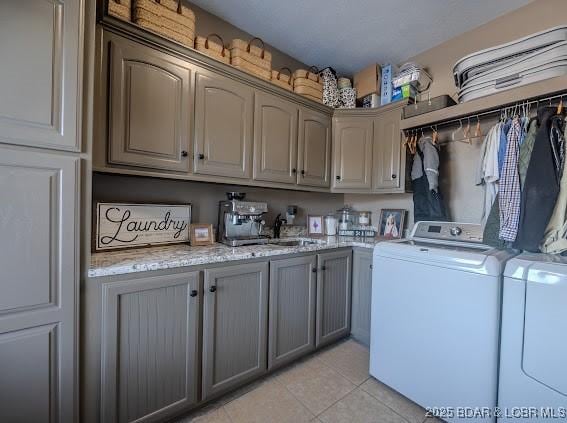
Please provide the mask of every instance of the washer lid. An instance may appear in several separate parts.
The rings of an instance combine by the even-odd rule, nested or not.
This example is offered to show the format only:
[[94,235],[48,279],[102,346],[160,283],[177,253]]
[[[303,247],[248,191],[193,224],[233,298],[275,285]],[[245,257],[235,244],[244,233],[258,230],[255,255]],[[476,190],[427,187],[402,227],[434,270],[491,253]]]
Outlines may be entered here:
[[504,263],[513,254],[509,252],[493,249],[484,245],[415,239],[385,242],[375,245],[374,256],[422,263],[492,276],[501,276],[504,269]]
[[567,257],[556,255],[536,253],[523,253],[511,259],[507,264],[504,275],[512,278],[526,280],[533,282],[544,282],[550,273],[555,273],[561,275],[567,274]]

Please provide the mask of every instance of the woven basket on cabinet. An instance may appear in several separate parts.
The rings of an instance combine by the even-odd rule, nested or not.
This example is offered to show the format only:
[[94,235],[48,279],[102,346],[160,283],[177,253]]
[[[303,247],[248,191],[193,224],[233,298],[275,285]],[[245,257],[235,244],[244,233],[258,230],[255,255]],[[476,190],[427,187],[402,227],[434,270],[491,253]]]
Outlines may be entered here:
[[108,6],[107,11],[109,16],[110,15],[126,21],[131,21],[131,0],[108,0]]
[[[267,80],[271,80],[271,64],[272,56],[270,52],[265,50],[263,41],[258,38],[252,38],[250,41],[246,42],[240,39],[233,39],[231,42],[229,47],[231,52],[231,64],[234,66],[254,75]],[[257,40],[261,45],[261,47],[252,44]]]
[[294,92],[317,102],[322,102],[323,92],[323,85],[319,77],[317,67],[312,67],[307,70],[302,69],[296,70],[293,74],[293,90]]
[[[207,55],[225,63],[230,65],[231,54],[230,50],[225,47],[223,39],[217,34],[213,33],[205,37],[197,36],[195,40],[195,47],[198,51],[202,52]],[[212,37],[216,37],[220,40],[220,44],[211,40]]]
[[[279,71],[273,70],[271,72],[271,82],[276,85],[289,91],[293,91],[293,86],[292,73],[290,69],[286,67],[282,67]],[[290,74],[283,74],[282,71],[287,70]]]

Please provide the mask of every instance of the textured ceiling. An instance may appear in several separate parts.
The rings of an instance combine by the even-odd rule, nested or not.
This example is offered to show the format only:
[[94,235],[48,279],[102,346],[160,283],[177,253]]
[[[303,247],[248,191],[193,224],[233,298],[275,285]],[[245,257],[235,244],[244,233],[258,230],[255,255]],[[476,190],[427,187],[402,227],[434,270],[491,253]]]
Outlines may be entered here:
[[242,29],[261,38],[276,48],[305,63],[322,67],[330,65],[341,73],[351,74],[372,62],[384,63],[388,62],[399,63],[404,60],[491,20],[498,16],[527,4],[532,0],[289,0],[190,0],[196,5]]

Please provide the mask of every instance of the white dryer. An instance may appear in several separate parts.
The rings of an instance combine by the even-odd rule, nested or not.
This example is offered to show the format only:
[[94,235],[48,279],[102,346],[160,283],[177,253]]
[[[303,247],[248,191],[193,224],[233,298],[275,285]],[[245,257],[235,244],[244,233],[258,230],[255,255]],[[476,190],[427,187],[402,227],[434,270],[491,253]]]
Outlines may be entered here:
[[528,422],[558,420],[567,422],[567,258],[559,256],[523,253],[508,262],[505,272],[503,298],[500,368],[498,404],[502,417],[498,420]]
[[426,408],[434,408],[437,415],[446,421],[495,421],[491,408],[496,407],[497,389],[502,277],[505,263],[513,254],[482,245],[482,229],[480,225],[445,222],[417,222],[409,239],[378,244],[374,250],[371,325],[370,374],[410,399]]

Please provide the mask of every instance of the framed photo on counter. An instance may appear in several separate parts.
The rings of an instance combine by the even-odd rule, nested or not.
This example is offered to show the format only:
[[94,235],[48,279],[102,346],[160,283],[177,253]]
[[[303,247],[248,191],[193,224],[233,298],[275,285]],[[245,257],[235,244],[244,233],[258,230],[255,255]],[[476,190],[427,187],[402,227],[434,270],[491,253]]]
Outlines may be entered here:
[[404,225],[405,217],[407,213],[407,210],[401,209],[382,209],[381,211],[379,223],[379,236],[383,238],[390,239],[398,239],[403,237]]
[[213,226],[210,224],[190,224],[190,240],[191,246],[203,246],[212,245],[214,242],[214,237]]
[[319,237],[324,235],[324,220],[322,215],[307,215],[308,232],[308,236]]

